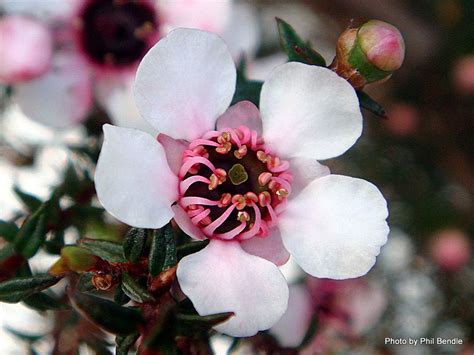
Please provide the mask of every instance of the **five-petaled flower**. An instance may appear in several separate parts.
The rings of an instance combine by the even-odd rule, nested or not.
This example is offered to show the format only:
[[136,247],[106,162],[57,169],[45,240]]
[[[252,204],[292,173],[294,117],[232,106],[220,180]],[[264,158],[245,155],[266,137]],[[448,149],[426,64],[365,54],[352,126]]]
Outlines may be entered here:
[[250,336],[275,324],[287,308],[288,286],[277,266],[286,263],[290,252],[301,267],[311,275],[339,279],[356,277],[365,274],[373,265],[381,247],[386,241],[388,231],[386,202],[377,188],[364,180],[332,174],[316,160],[339,156],[355,143],[362,130],[362,119],[356,94],[347,82],[328,69],[297,63],[288,63],[276,68],[263,86],[260,99],[260,111],[246,100],[229,107],[236,86],[236,72],[232,58],[222,40],[216,35],[198,30],[176,29],[149,50],[139,66],[135,84],[136,103],[140,112],[160,133],[156,139],[141,131],[104,125],[105,137],[95,177],[98,198],[110,213],[129,225],[145,228],[160,228],[172,219],[195,240],[210,239],[209,245],[199,252],[183,258],[178,265],[177,277],[182,290],[202,315],[231,311],[236,315],[215,329],[233,336]]

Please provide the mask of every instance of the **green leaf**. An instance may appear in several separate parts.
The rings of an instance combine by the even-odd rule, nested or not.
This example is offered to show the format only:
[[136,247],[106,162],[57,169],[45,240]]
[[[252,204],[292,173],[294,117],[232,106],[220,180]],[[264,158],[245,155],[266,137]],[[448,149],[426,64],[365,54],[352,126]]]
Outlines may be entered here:
[[42,293],[37,293],[30,296],[24,299],[23,303],[28,306],[28,307],[38,311],[57,310],[64,310],[69,308],[69,306],[65,304],[58,299],[55,295],[51,293],[41,292]]
[[300,38],[292,26],[280,19],[276,18],[280,39],[281,46],[287,55],[289,61],[294,61],[319,66],[326,66],[325,60],[318,52],[313,49]]
[[135,343],[139,336],[139,333],[134,333],[124,336],[117,336],[115,340],[116,344],[116,355],[127,355],[130,350]]
[[175,244],[174,233],[171,225],[169,222],[167,225],[156,231],[152,232],[152,240],[149,257],[149,271],[152,276],[157,276],[161,272],[176,265],[177,261],[176,242]]
[[83,315],[97,325],[112,333],[120,335],[126,335],[137,331],[138,327],[142,324],[143,318],[138,310],[118,305],[111,301],[87,294],[84,294],[76,292],[71,298],[74,308]]
[[123,252],[122,245],[112,242],[104,240],[92,239],[85,238],[79,241],[80,246],[87,249],[97,256],[101,258],[110,262],[126,262]]
[[20,277],[11,279],[0,283],[0,302],[17,303],[34,294],[52,286],[58,282],[62,278],[49,275],[37,275],[30,277]]
[[16,330],[7,326],[3,327],[11,334],[20,339],[29,343],[33,343],[37,341],[42,339],[46,334],[38,335],[29,334],[22,332]]
[[123,271],[122,276],[122,283],[121,287],[125,294],[129,297],[136,302],[141,303],[154,300],[153,296],[143,287],[137,282],[127,273]]
[[97,290],[97,288],[93,285],[92,280],[94,273],[90,272],[86,272],[81,275],[76,285],[77,290],[81,292],[87,292]]
[[19,229],[16,225],[15,223],[6,221],[0,220],[0,237],[1,237],[7,241],[11,242],[14,240]]
[[387,118],[385,111],[381,105],[379,104],[374,100],[366,93],[360,90],[356,91],[359,101],[359,103],[360,107],[364,108],[378,116],[382,118]]
[[246,76],[246,63],[245,58],[243,55],[238,65],[237,74],[237,78],[236,89],[231,103],[232,105],[240,101],[247,100],[253,102],[257,107],[259,106],[260,94],[263,83],[262,81],[258,81],[248,80]]
[[180,260],[184,257],[191,254],[198,252],[204,248],[209,244],[209,240],[203,240],[205,241],[200,241],[192,242],[181,245],[177,247],[177,254],[178,260]]
[[120,305],[123,305],[129,302],[130,300],[130,299],[123,291],[121,286],[117,286],[115,289],[114,298],[114,302]]
[[123,252],[125,256],[129,261],[134,262],[138,262],[141,257],[143,252],[145,248],[146,240],[146,230],[139,228],[131,228],[125,237],[123,245]]
[[26,258],[30,258],[35,255],[38,250],[45,240],[47,231],[47,203],[41,206],[38,210],[25,221],[19,230],[16,238],[14,242],[15,250]]
[[21,190],[19,186],[15,186],[14,185],[13,190],[16,195],[25,206],[28,210],[28,211],[33,212],[35,211],[41,206],[42,202],[40,199],[35,196],[32,195]]
[[178,328],[178,333],[183,334],[192,334],[198,331],[206,331],[210,329],[214,326],[226,321],[231,317],[234,316],[234,312],[226,312],[224,313],[219,313],[205,316],[185,314],[177,314]]

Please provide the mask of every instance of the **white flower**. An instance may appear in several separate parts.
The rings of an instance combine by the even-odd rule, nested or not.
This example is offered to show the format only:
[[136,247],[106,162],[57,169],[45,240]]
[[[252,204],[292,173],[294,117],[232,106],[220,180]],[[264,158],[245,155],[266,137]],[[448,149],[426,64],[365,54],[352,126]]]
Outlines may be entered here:
[[311,275],[340,279],[361,276],[371,268],[388,234],[386,202],[377,188],[364,180],[330,174],[328,168],[316,161],[340,155],[353,145],[362,132],[362,120],[356,94],[347,82],[328,69],[297,63],[288,63],[276,68],[261,90],[260,111],[246,100],[228,108],[235,90],[236,72],[232,58],[223,41],[213,34],[197,30],[177,29],[164,38],[149,51],[139,66],[135,86],[136,104],[143,117],[160,132],[156,140],[146,133],[132,129],[104,125],[104,141],[95,176],[98,198],[110,213],[130,226],[159,229],[173,218],[184,231],[195,239],[210,239],[209,245],[201,251],[184,258],[179,263],[177,274],[181,288],[201,315],[232,311],[236,315],[215,329],[233,336],[250,336],[275,324],[287,308],[288,287],[277,266],[285,263],[291,253],[298,264]]

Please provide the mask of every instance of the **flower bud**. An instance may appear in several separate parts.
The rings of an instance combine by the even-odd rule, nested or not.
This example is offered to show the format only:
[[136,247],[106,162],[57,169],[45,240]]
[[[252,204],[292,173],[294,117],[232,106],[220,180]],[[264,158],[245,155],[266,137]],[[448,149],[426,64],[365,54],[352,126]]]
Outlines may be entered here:
[[43,74],[50,69],[53,46],[53,40],[50,31],[42,24],[34,19],[15,15],[5,17],[0,20],[0,83],[8,84],[12,84],[33,79]]
[[432,258],[437,265],[444,270],[453,272],[461,269],[470,262],[471,250],[471,244],[468,237],[462,231],[455,229],[448,229],[439,232],[433,236],[430,242],[430,253]]
[[61,256],[59,260],[50,268],[49,273],[55,275],[62,274],[71,271],[78,272],[82,272],[87,271],[96,266],[100,259],[96,256],[91,253],[87,250],[76,246],[66,246],[61,249]]
[[330,67],[341,76],[348,80],[357,90],[367,84],[383,80],[389,78],[393,71],[397,70],[403,63],[405,52],[405,46],[403,38],[401,34],[397,28],[387,23],[376,20],[370,20],[359,28],[352,28],[343,32],[338,39],[336,51],[336,57]]

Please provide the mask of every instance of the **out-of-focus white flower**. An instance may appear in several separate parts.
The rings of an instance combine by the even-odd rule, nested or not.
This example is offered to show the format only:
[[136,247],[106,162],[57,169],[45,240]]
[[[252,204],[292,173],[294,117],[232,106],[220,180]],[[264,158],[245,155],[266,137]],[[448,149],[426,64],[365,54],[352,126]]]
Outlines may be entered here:
[[269,328],[281,317],[287,306],[288,288],[277,266],[287,262],[290,252],[301,267],[312,275],[342,279],[363,275],[374,265],[376,257],[388,234],[386,202],[378,189],[364,180],[330,174],[329,169],[315,160],[339,156],[355,143],[362,130],[361,114],[354,90],[347,82],[328,69],[297,63],[288,63],[277,68],[263,86],[260,101],[261,112],[247,100],[228,108],[235,90],[236,74],[232,57],[225,45],[216,35],[197,30],[177,29],[164,38],[148,52],[139,66],[135,87],[137,106],[143,117],[160,132],[157,140],[141,131],[104,125],[105,138],[96,171],[95,182],[99,200],[112,215],[129,225],[146,228],[161,228],[173,218],[183,230],[195,239],[211,239],[206,249],[181,259],[177,273],[182,290],[189,297],[200,315],[231,311],[236,315],[215,329],[233,336],[248,336]]
[[396,273],[406,269],[412,261],[414,256],[414,248],[410,238],[406,234],[399,230],[391,230],[387,244],[382,249],[379,258],[380,266],[389,273]]

